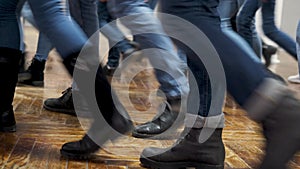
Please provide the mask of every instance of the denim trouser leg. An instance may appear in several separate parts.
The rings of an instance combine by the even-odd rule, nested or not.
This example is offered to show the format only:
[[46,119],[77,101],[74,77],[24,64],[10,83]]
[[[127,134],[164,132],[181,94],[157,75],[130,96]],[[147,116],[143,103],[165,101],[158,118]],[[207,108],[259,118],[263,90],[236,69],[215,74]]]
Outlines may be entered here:
[[48,60],[47,59],[49,54],[52,49],[54,48],[52,44],[46,35],[40,32],[39,35],[37,50],[35,55],[34,58],[40,61]]
[[37,29],[38,29],[37,24],[36,26],[35,20],[30,7],[28,3],[29,2],[25,2],[21,11],[21,16],[23,16],[25,20],[26,20],[33,26]]
[[297,51],[298,63],[299,75],[300,73],[300,60],[299,62],[300,54],[300,20],[299,20],[297,28],[296,43],[297,41]]
[[148,3],[150,8],[153,10],[154,10],[157,4],[158,0],[148,0],[148,2],[146,3]]
[[275,24],[275,16],[274,18],[275,6],[276,0],[269,0],[267,1],[262,3],[262,12],[263,28],[264,34],[273,41],[275,42],[281,47],[285,50],[296,59],[297,59],[296,44],[296,43],[293,39],[283,32],[278,29]]
[[[156,76],[161,86],[160,89],[165,93],[167,98],[176,98],[182,95],[187,95],[189,90],[186,78],[183,73],[180,69],[182,63],[176,53],[173,45],[169,37],[162,35],[158,35],[164,32],[159,21],[153,15],[152,11],[144,1],[145,0],[109,0],[108,3],[108,8],[113,17],[120,18],[124,16],[131,15],[130,20],[124,21],[121,20],[122,24],[131,30],[132,34],[135,35],[135,40],[140,44],[142,49],[149,48],[161,49],[159,50],[155,50],[154,56],[149,57],[151,64],[157,66],[162,67],[167,70],[172,74],[174,78],[164,72],[160,70],[155,71]],[[169,54],[161,54],[160,50],[164,51]]]
[[[53,46],[50,41],[45,34],[44,34],[40,32],[39,35],[37,48],[35,58],[40,61],[45,60],[47,60],[49,53],[53,48]],[[23,7],[21,11],[21,14],[24,18],[25,19],[35,27],[37,28],[37,26],[34,19],[31,9],[28,3],[29,2],[25,2]]]
[[14,49],[20,50],[20,33],[19,26],[17,18],[16,9],[18,2],[18,0],[1,0],[0,3],[0,36],[1,38],[0,43],[0,47],[4,47]]
[[78,0],[68,0],[69,11],[70,15],[74,21],[76,21],[77,24],[82,27],[83,23],[82,16],[80,8],[81,4],[80,6],[80,1]]
[[261,1],[259,0],[246,0],[240,10],[237,16],[237,28],[238,32],[249,44],[253,49],[257,55],[259,57],[260,57],[262,53],[262,49],[261,40],[259,36],[256,31],[255,20],[255,16],[256,12],[259,8],[261,5]]
[[[199,28],[209,39],[214,46],[219,55],[224,68],[226,77],[227,85],[227,89],[236,100],[239,104],[243,106],[246,101],[263,80],[265,77],[264,71],[262,69],[261,65],[256,62],[250,57],[248,52],[239,47],[236,42],[231,39],[223,33],[219,25],[219,21],[218,16],[214,16],[213,11],[217,10],[213,8],[217,1],[218,0],[209,0],[204,2],[200,0],[196,0],[188,2],[181,0],[173,0],[171,4],[168,0],[162,0],[161,2],[162,8],[167,9],[167,12],[178,16],[189,21]],[[197,67],[201,67],[201,63],[194,61],[199,66]],[[195,59],[190,56],[188,54],[189,59]],[[186,36],[194,36],[192,35],[188,35],[188,32]],[[219,112],[221,114],[221,107]],[[204,114],[199,113],[200,116]],[[192,6],[193,8],[189,8]],[[185,32],[184,30],[181,31]]]
[[90,37],[99,29],[97,14],[97,0],[71,0],[69,1],[70,13],[73,18],[80,26],[89,38]]
[[60,0],[50,0],[52,1],[44,0],[29,0],[29,3],[36,20],[36,22],[41,32],[44,32],[50,40],[51,42],[56,48],[62,57],[65,58],[71,54],[79,52],[87,40],[86,37],[79,27],[76,27],[71,21],[64,13],[62,9]]
[[220,15],[221,21],[221,28],[225,30],[225,29],[229,29],[232,30],[231,19],[237,12],[238,10],[238,4],[237,0],[220,0],[219,4],[218,9]]
[[[109,46],[111,47],[112,43],[116,45],[110,49],[108,57],[108,62],[107,64],[112,67],[117,67],[119,63],[120,52],[121,53],[123,53],[132,47],[129,43],[129,42],[118,28],[115,22],[110,22],[114,20],[113,19],[110,15],[108,11],[106,5],[108,4],[105,2],[100,2],[99,0],[98,5],[98,16],[100,31],[107,37],[109,42]],[[117,39],[125,39],[119,42],[113,37],[117,37]]]
[[106,6],[107,6],[107,3],[105,2],[98,2],[98,12],[99,26],[101,29],[100,31],[114,44],[118,43],[120,39],[125,39],[125,37],[123,33],[118,29],[117,25],[113,23],[107,24],[113,20],[112,16],[110,16],[110,15]]
[[[193,95],[189,95],[188,100],[187,112],[190,114],[199,115],[202,117],[215,116],[221,115],[222,111],[221,110],[216,112],[212,112],[210,115],[209,112],[212,96],[211,89],[211,85],[209,76],[205,68],[205,67],[201,61],[194,52],[186,48],[181,46],[181,48],[185,51],[188,58],[187,62],[188,66],[194,77],[195,78],[198,89],[200,99],[199,108],[198,112],[194,112],[192,108],[196,105],[190,105],[195,103],[194,99],[195,100],[197,100],[197,98],[193,98]],[[198,92],[194,90],[193,84],[190,79],[189,84],[189,86],[191,86],[190,90],[191,94],[193,92]],[[191,73],[189,73],[189,79],[193,78],[192,77]],[[178,46],[180,46],[177,42],[176,44]]]
[[83,29],[86,33],[88,37],[90,37],[98,30],[99,26],[97,15],[97,1],[99,0],[80,0],[81,6],[81,12],[83,23]]
[[247,42],[235,32],[233,31],[231,23],[231,17],[232,17],[238,12],[239,8],[239,4],[238,0],[220,0],[219,7],[218,5],[218,10],[220,15],[221,21],[221,27],[223,32],[229,37],[233,40],[237,42],[241,48],[242,48],[248,52],[253,60],[260,63],[261,62],[251,48]]

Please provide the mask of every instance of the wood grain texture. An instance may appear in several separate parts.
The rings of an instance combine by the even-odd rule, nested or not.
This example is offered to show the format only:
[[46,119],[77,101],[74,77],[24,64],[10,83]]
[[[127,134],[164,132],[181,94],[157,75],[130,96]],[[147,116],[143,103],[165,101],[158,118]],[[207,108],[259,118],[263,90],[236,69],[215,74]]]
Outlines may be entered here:
[[[172,145],[176,140],[159,140],[139,139],[129,136],[120,138],[113,142],[108,142],[103,149],[93,155],[91,159],[83,161],[76,161],[64,159],[60,155],[60,148],[64,143],[80,139],[85,133],[78,121],[77,117],[48,111],[43,108],[43,101],[50,97],[57,97],[71,84],[71,80],[62,66],[56,52],[52,51],[46,64],[45,77],[45,88],[39,88],[28,86],[18,86],[16,92],[14,103],[15,114],[17,122],[17,133],[0,133],[0,168],[5,169],[16,168],[65,169],[140,169],[139,156],[143,149],[150,146],[157,147],[167,147]],[[259,165],[264,153],[264,138],[262,137],[260,125],[250,120],[242,109],[228,96],[224,110],[226,121],[226,126],[223,133],[223,138],[226,148],[226,154],[225,169],[247,169],[254,168]],[[118,91],[120,99],[128,110],[135,124],[139,124],[152,119],[163,98],[155,96],[156,90],[159,86],[154,76],[152,71],[147,70],[139,74],[130,82],[129,86],[125,86],[120,80],[112,83],[113,87]],[[297,72],[296,62],[291,59],[288,55],[280,52],[281,64],[272,67],[272,70],[286,77]],[[38,32],[31,27],[25,27],[25,37],[30,60],[34,54]],[[296,169],[300,168],[300,155],[296,155],[294,159],[289,164],[292,169]],[[300,86],[289,84],[291,88],[295,90],[298,97]],[[129,100],[124,96],[129,93]]]

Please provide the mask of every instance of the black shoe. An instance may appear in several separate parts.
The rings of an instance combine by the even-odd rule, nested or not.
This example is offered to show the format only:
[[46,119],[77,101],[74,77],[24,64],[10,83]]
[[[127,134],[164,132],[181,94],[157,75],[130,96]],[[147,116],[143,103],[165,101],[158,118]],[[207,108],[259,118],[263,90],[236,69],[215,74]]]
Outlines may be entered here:
[[199,140],[202,129],[186,128],[183,132],[184,137],[177,140],[177,141],[172,147],[168,148],[156,148],[152,147],[144,149],[140,157],[140,161],[143,167],[154,169],[177,169],[186,168],[190,167],[198,169],[224,169],[225,152],[224,145],[222,141],[222,129],[216,129],[213,133],[205,142],[201,143]]
[[43,105],[45,109],[52,111],[69,114],[72,115],[76,115],[73,102],[72,93],[72,89],[71,87],[62,92],[63,95],[61,97],[57,98],[50,98],[44,101],[44,105]]
[[16,123],[13,110],[12,108],[8,110],[3,112],[0,112],[0,131],[5,132],[15,132],[16,130]]
[[65,143],[62,147],[60,151],[62,156],[72,159],[86,159],[90,157],[94,152],[98,151],[103,144],[110,140],[112,141],[126,133],[130,132],[133,128],[133,124],[129,118],[122,115],[116,110],[113,110],[115,111],[111,113],[113,116],[110,122],[106,122],[110,125],[110,127],[106,126],[104,122],[103,123],[98,121],[93,123],[91,127],[88,132],[81,140],[73,142]]
[[251,96],[244,105],[243,109],[244,108],[252,119],[262,124],[263,129],[263,133],[266,139],[265,156],[260,167],[262,169],[283,169],[287,168],[287,163],[292,159],[294,155],[300,148],[300,134],[299,130],[300,126],[299,120],[300,122],[300,101],[294,95],[294,91],[289,90],[286,86],[273,79],[265,79],[261,85],[253,92]]
[[300,134],[299,130],[300,126],[299,120],[300,122],[300,101],[296,99],[293,95],[291,91],[285,91],[283,97],[279,100],[278,104],[274,105],[270,111],[270,114],[262,121],[263,127],[263,132],[266,139],[266,154],[262,163],[260,169],[286,169],[288,161],[292,159],[293,155],[300,149]]
[[[132,136],[138,138],[145,138],[154,137],[168,130],[173,124],[176,120],[177,119],[179,123],[174,125],[171,129],[176,129],[181,125],[183,124],[184,117],[183,113],[180,113],[181,101],[181,99],[178,99],[174,100],[169,100],[165,103],[165,107],[164,111],[153,119],[153,120],[137,126],[132,133]],[[180,117],[177,116],[180,115]]]
[[63,145],[60,151],[62,156],[72,159],[78,159],[80,160],[87,159],[90,155],[91,154],[99,150],[101,148],[95,143],[94,143],[88,135],[85,135],[81,140],[74,142],[70,142]]
[[[72,76],[74,71],[77,74],[73,78],[79,89],[78,93],[84,101],[84,102],[79,101],[75,103],[79,108],[83,106],[88,102],[88,110],[92,113],[93,117],[93,122],[87,134],[90,139],[86,139],[85,137],[79,141],[75,142],[67,143],[62,146],[61,153],[64,157],[80,159],[85,157],[93,152],[97,151],[99,147],[106,143],[109,140],[113,140],[122,135],[119,134],[125,134],[131,131],[133,127],[133,124],[126,110],[119,101],[117,97],[113,91],[106,77],[103,72],[102,67],[98,63],[90,61],[91,62],[86,62],[82,60],[77,60],[76,52],[68,57],[63,62],[67,69]],[[90,71],[97,67],[96,78]],[[82,66],[75,66],[75,62],[80,62]],[[95,86],[95,90],[91,90],[91,85]],[[94,97],[90,97],[94,95],[96,96],[96,103]],[[96,142],[98,146],[94,146]],[[98,111],[101,115],[97,114]],[[79,149],[81,151],[75,151]],[[92,143],[89,141],[92,140]],[[91,145],[93,146],[86,146]]]
[[268,67],[270,66],[271,62],[271,56],[275,54],[277,52],[277,48],[273,46],[265,44],[263,44],[262,53],[265,60],[265,66]]
[[[38,87],[43,87],[44,85],[44,73],[45,65],[46,61],[40,61],[34,58],[32,61],[31,65],[29,67],[25,72],[19,73],[19,83],[24,84],[30,85]],[[29,79],[25,80],[22,79],[27,79],[25,78],[30,77]]]

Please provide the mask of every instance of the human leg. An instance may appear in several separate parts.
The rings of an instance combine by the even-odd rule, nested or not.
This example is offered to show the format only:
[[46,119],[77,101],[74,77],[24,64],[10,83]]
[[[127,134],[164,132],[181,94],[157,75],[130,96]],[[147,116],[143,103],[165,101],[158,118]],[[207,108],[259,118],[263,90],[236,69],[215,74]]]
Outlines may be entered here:
[[256,12],[259,8],[261,6],[261,2],[258,0],[246,0],[243,4],[243,6],[241,7],[239,12],[237,16],[237,28],[238,32],[248,43],[253,49],[259,58],[261,58],[260,57],[262,53],[262,49],[260,37],[258,35],[256,31],[255,20],[255,16]]

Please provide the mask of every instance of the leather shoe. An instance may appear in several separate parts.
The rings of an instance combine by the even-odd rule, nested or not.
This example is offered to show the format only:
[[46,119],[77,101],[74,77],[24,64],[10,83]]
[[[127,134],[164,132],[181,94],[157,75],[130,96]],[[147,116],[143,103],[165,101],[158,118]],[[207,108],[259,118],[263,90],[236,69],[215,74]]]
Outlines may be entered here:
[[153,120],[140,125],[135,128],[132,134],[133,137],[140,138],[147,138],[155,136],[160,134],[168,130],[173,124],[176,120],[178,116],[178,122],[180,123],[174,125],[171,129],[176,129],[181,125],[183,124],[184,118],[184,113],[179,113],[180,111],[181,99],[175,99],[173,100],[168,100],[168,101],[164,103],[165,107],[163,112],[154,118]]

